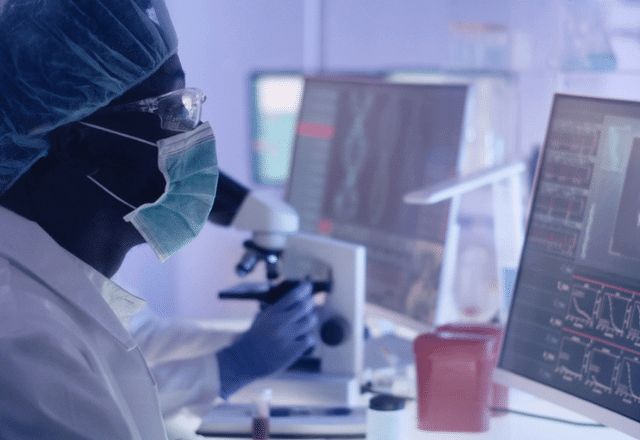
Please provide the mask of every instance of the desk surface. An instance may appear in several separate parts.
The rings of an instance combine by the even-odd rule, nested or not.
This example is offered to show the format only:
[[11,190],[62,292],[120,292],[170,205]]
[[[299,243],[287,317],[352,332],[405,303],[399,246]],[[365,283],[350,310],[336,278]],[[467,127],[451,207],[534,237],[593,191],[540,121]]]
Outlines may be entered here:
[[[410,423],[408,440],[512,440],[566,440],[570,439],[589,440],[630,440],[634,438],[611,428],[578,426],[569,424],[511,413],[498,417],[491,418],[489,431],[481,433],[458,433],[422,431],[417,428],[417,410],[414,401],[408,403],[407,408],[409,415]],[[581,415],[549,402],[519,391],[511,389],[509,399],[509,409],[522,412],[582,423],[594,423]],[[200,425],[200,419],[185,410],[167,421],[167,429],[170,440],[206,440],[215,438],[200,436],[195,433]],[[640,431],[635,438],[640,440]]]
[[[407,408],[412,422],[409,431],[409,440],[512,440],[565,440],[569,439],[592,440],[630,440],[634,438],[610,428],[590,427],[579,426],[515,414],[509,414],[499,417],[493,417],[490,422],[490,429],[482,433],[457,433],[421,431],[417,428],[415,403],[410,403]],[[529,395],[512,390],[510,397],[509,409],[572,421],[586,423],[592,421],[576,413]],[[207,440],[213,437],[205,437],[194,434],[199,424],[199,419],[184,413],[169,421],[168,430],[172,439],[190,439]]]

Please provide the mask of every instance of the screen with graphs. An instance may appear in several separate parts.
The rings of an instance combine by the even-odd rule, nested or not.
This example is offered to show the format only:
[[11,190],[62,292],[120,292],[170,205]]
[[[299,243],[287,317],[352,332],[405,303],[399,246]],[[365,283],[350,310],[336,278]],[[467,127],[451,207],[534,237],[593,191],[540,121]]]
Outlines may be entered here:
[[501,368],[568,393],[634,420],[640,420],[640,103],[561,95],[556,95],[537,178],[529,223],[500,362]]
[[433,322],[449,209],[448,201],[429,206],[406,205],[403,201],[404,194],[456,177],[467,92],[467,85],[402,84],[363,79],[312,77],[306,79],[303,98],[297,124],[294,153],[286,200],[299,211],[301,231],[327,235],[340,239],[365,245],[367,250],[367,302],[430,326]]

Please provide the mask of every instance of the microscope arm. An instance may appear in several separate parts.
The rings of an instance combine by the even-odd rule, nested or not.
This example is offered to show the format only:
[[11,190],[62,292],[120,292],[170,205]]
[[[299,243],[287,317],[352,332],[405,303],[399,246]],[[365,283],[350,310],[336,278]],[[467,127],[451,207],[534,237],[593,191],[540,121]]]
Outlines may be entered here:
[[209,221],[220,226],[230,226],[240,207],[249,193],[249,189],[234,180],[225,173],[220,170],[215,200],[211,211],[208,218]]
[[291,206],[280,200],[265,193],[251,191],[222,172],[220,172],[217,194],[209,219],[213,223],[223,226],[232,226],[239,230],[253,231],[252,239],[244,243],[246,250],[245,254],[236,268],[237,273],[241,276],[248,274],[260,260],[264,260],[267,266],[267,278],[271,280],[278,277],[277,268],[277,262],[285,245],[287,236],[297,233],[299,228],[299,217],[297,213]]

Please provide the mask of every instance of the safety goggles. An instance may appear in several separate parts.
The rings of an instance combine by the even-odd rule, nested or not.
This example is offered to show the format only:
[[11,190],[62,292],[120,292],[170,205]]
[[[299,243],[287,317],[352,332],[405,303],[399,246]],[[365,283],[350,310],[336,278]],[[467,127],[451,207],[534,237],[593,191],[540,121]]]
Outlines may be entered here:
[[206,99],[206,95],[198,88],[187,88],[178,90],[156,97],[144,99],[136,102],[104,107],[93,114],[101,114],[125,112],[143,112],[155,114],[161,119],[161,128],[166,130],[182,132],[189,131],[195,128],[200,122],[202,106]]

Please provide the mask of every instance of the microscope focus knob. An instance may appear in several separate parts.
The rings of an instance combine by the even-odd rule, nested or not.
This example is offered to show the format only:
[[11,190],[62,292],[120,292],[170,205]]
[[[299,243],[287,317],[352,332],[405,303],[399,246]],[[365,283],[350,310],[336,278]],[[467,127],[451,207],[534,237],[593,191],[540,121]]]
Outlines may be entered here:
[[320,337],[323,342],[324,343],[329,346],[335,346],[340,344],[346,340],[349,334],[349,324],[347,320],[340,316],[335,316],[323,322],[320,328]]

